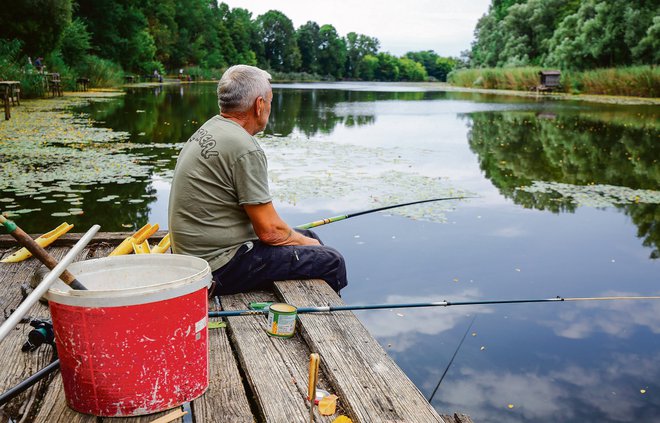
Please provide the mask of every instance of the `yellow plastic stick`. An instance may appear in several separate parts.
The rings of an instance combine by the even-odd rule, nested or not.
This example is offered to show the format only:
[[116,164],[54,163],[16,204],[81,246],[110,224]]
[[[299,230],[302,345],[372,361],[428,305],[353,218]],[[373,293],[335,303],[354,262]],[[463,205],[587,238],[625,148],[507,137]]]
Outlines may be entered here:
[[153,225],[147,224],[144,226],[134,234],[128,237],[117,247],[108,255],[113,256],[129,254],[133,251],[132,243],[140,244],[142,243],[157,231],[159,227],[158,224]]
[[316,386],[318,382],[318,377],[320,357],[318,353],[310,353],[309,370],[308,393],[308,398],[310,401],[310,423],[314,420],[313,416],[313,412],[315,403],[316,395]]
[[147,240],[144,241],[144,242],[140,244],[136,244],[134,241],[132,244],[133,250],[135,254],[150,254],[151,250],[149,244]]
[[[69,231],[74,226],[64,222],[56,228],[46,233],[35,239],[35,242],[40,246],[45,248],[47,246],[51,244],[61,236]],[[8,263],[19,262],[31,257],[33,255],[25,248],[21,248],[13,254],[2,260],[2,262]]]
[[168,232],[158,244],[151,249],[151,253],[153,254],[157,254],[164,253],[170,248],[170,235]]

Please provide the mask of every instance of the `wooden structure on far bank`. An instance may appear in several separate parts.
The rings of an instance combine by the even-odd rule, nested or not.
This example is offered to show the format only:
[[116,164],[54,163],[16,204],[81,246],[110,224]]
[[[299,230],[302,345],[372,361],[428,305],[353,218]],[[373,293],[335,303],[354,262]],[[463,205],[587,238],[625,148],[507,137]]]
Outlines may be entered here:
[[539,85],[535,87],[531,87],[533,91],[551,91],[555,90],[560,89],[561,72],[558,70],[544,70],[539,72]]

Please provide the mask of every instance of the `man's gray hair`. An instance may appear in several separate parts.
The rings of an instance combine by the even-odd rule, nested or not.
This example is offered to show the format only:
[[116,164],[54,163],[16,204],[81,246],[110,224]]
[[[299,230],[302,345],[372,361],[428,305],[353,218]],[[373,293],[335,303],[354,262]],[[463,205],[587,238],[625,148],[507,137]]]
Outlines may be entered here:
[[218,104],[221,110],[227,112],[245,112],[253,105],[255,100],[260,96],[266,98],[271,89],[270,81],[271,75],[265,71],[253,66],[243,65],[235,65],[226,70],[220,80],[217,88],[218,100]]

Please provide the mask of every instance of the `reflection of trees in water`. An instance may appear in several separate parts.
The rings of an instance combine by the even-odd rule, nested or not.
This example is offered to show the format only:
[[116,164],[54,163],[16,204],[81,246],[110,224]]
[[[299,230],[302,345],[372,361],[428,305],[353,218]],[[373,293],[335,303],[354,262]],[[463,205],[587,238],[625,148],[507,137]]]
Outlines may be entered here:
[[[378,101],[399,100],[412,101],[429,100],[446,98],[447,93],[439,92],[383,92],[309,89],[281,89],[275,88],[271,114],[266,132],[270,134],[288,135],[297,130],[308,136],[332,133],[335,127],[340,125],[351,127],[375,124],[376,118],[373,109],[357,107],[352,107],[360,103],[374,103]],[[351,105],[351,107],[341,107],[343,105]]]
[[[96,223],[100,224],[104,231],[129,231],[138,229],[147,223],[150,212],[149,204],[155,202],[156,191],[152,186],[150,180],[148,179],[125,184],[104,184],[91,187],[91,192],[83,194],[83,208],[86,215],[91,216],[86,220],[98,220],[86,223],[90,225]],[[98,202],[103,197],[118,196],[114,200]],[[145,201],[131,204],[130,200],[138,200],[138,198]],[[130,224],[134,226],[128,228],[122,225]],[[116,200],[121,204],[115,204]]]
[[337,125],[363,125],[375,123],[375,115],[338,114],[335,105],[347,101],[347,93],[339,90],[329,90],[320,92],[316,90],[275,90],[272,106],[272,112],[266,132],[286,136],[297,130],[308,136],[331,133]]
[[129,89],[124,97],[113,104],[95,104],[79,110],[90,113],[91,118],[99,122],[99,126],[112,128],[117,131],[125,131],[131,133],[131,142],[144,143],[172,143],[185,142],[199,126],[218,112],[217,96],[214,89],[215,85],[192,84],[180,86],[176,85],[150,88]]
[[653,249],[650,256],[651,258],[656,259],[660,258],[660,205],[656,204],[628,204],[630,205],[617,206],[617,208],[622,209],[626,215],[630,217],[632,221],[637,227],[637,236],[644,239],[643,245]]
[[[555,212],[565,211],[572,212],[577,208],[572,199],[550,192],[525,192],[515,188],[529,185],[534,181],[557,182],[581,186],[597,184],[621,186],[637,189],[657,190],[660,177],[658,131],[653,125],[642,122],[621,124],[585,118],[577,115],[559,116],[536,115],[528,112],[488,112],[467,115],[469,128],[468,138],[470,147],[478,156],[481,169],[505,197],[510,198],[524,207]],[[645,245],[655,249],[651,257],[658,257],[660,244],[659,204],[628,204],[616,206],[627,214],[638,227],[638,236],[643,237]]]
[[[129,231],[133,229],[121,225],[130,224],[138,228],[147,223],[150,211],[149,204],[154,202],[156,190],[152,187],[148,177],[142,180],[129,183],[121,184],[112,183],[89,185],[71,185],[71,192],[77,194],[76,202],[72,204],[67,201],[72,198],[59,197],[57,202],[51,203],[31,198],[21,198],[21,204],[23,208],[31,208],[36,209],[27,215],[20,215],[13,218],[22,229],[29,233],[43,233],[64,222],[75,225],[72,232],[84,232],[95,223],[101,225],[103,231]],[[84,213],[65,216],[52,216],[53,213],[65,212],[70,208],[84,209]],[[108,201],[98,201],[110,196],[114,197]],[[131,203],[130,200],[144,200],[138,203]],[[89,191],[80,193],[76,190]]]

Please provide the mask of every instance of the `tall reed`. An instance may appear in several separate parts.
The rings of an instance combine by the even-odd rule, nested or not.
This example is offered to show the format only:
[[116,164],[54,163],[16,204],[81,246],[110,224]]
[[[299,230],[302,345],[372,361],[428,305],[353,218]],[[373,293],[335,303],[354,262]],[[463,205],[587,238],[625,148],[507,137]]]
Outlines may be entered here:
[[[584,71],[562,71],[560,91],[564,92],[575,93],[622,96],[650,97],[655,98],[660,97],[660,66],[635,66],[634,67],[599,69]],[[451,72],[448,77],[448,82],[453,85],[474,88],[517,90],[528,90],[539,85],[540,81],[538,73],[542,68],[528,67],[521,68],[498,68],[462,69]]]

